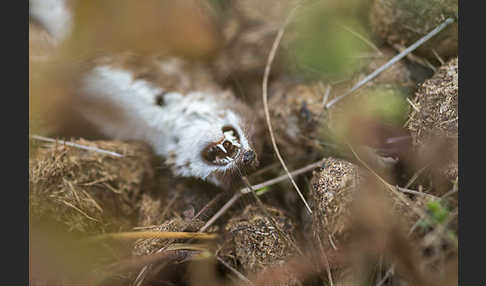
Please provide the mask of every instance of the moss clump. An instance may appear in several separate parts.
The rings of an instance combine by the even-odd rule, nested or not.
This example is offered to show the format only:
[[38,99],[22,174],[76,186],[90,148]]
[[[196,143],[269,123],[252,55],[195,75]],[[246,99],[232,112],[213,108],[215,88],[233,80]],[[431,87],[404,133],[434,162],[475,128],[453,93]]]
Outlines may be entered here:
[[[428,33],[444,21],[447,17],[456,17],[458,14],[458,0],[453,0],[374,0],[372,7],[370,11],[369,21],[373,31],[380,37],[391,45],[409,46]],[[457,22],[455,22],[416,50],[417,54],[424,56],[432,60],[438,60],[432,51],[435,50],[439,56],[445,59],[456,56],[458,52],[458,29]]]
[[[458,59],[454,58],[440,68],[434,76],[430,79],[421,84],[415,95],[414,103],[415,107],[410,114],[407,126],[411,133],[413,138],[414,144],[420,153],[428,159],[435,154],[440,160],[432,158],[432,161],[437,161],[439,172],[450,180],[454,180],[458,174],[457,158],[458,154]],[[436,151],[440,149],[440,154]]]
[[141,193],[151,191],[153,178],[152,151],[146,144],[138,143],[128,143],[117,141],[96,141],[76,140],[75,143],[95,147],[120,153],[124,157],[117,157],[92,151],[84,150],[60,144],[50,144],[44,147],[39,147],[30,159],[29,178],[30,193],[29,191],[30,224],[35,225],[46,220],[52,220],[65,226],[68,231],[77,232],[85,234],[125,230],[130,229],[136,216]]
[[310,200],[313,212],[312,217],[313,236],[319,241],[324,244],[325,248],[330,248],[329,241],[329,237],[336,241],[343,239],[350,222],[349,220],[350,204],[352,201],[353,195],[358,183],[358,167],[352,163],[342,160],[332,158],[328,158],[323,164],[323,168],[313,173],[313,177],[311,181],[311,187]]
[[[238,268],[244,273],[254,273],[273,265],[277,265],[283,262],[292,255],[296,253],[294,248],[288,241],[293,239],[293,232],[295,227],[291,220],[280,210],[270,207],[265,208],[280,229],[287,238],[286,240],[274,226],[268,217],[257,206],[248,206],[241,214],[231,219],[227,224],[224,230],[230,233],[231,239],[227,240],[222,247],[220,252],[220,256],[231,264]],[[296,285],[291,283],[286,284],[287,285]],[[288,281],[292,281],[291,276]]]
[[269,104],[271,106],[270,113],[275,132],[277,143],[283,154],[293,157],[303,155],[307,155],[314,151],[319,151],[319,146],[316,141],[318,133],[319,121],[319,115],[323,111],[322,98],[325,91],[321,85],[315,83],[291,85],[282,82],[278,82],[272,86]]

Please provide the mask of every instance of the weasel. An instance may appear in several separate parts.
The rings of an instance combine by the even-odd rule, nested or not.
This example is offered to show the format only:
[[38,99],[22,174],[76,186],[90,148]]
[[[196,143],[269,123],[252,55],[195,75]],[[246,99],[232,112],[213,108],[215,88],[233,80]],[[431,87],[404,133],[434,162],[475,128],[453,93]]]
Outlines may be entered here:
[[231,91],[221,89],[212,81],[208,71],[201,65],[186,62],[178,58],[157,59],[153,58],[146,60],[134,55],[120,54],[99,59],[93,68],[86,72],[81,79],[77,95],[81,101],[79,111],[89,121],[99,128],[102,133],[112,138],[128,140],[140,140],[149,143],[157,154],[165,158],[173,173],[178,176],[201,178],[223,187],[229,185],[233,176],[239,172],[255,167],[258,162],[253,142],[255,117],[249,107],[235,97]]

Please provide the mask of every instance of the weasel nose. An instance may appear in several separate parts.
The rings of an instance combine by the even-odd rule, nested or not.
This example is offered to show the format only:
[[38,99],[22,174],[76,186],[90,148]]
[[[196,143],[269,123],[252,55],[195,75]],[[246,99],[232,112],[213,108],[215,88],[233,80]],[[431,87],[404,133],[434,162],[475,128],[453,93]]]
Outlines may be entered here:
[[247,150],[243,155],[243,161],[245,164],[249,164],[253,162],[255,159],[256,155],[254,151],[252,150]]

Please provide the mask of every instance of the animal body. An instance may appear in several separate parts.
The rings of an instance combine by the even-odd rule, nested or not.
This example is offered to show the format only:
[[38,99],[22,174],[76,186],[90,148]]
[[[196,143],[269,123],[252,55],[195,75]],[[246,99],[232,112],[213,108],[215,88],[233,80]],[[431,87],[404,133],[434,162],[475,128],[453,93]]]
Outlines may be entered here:
[[118,57],[107,57],[83,75],[78,89],[78,95],[81,101],[79,110],[85,118],[99,128],[102,133],[112,138],[130,140],[141,140],[150,144],[158,155],[163,156],[175,175],[205,179],[220,186],[228,185],[236,172],[243,171],[257,163],[256,153],[253,144],[254,118],[249,107],[235,97],[231,91],[222,89],[212,82],[208,72],[204,67],[175,58],[170,58],[161,60],[151,59],[150,63],[142,64],[138,71],[136,56],[130,55],[122,55]]
[[[99,56],[90,62],[79,74],[79,79],[75,88],[76,108],[80,115],[97,128],[100,133],[112,139],[145,141],[152,146],[156,154],[162,156],[175,175],[203,179],[222,187],[228,187],[236,174],[256,166],[258,162],[253,142],[255,117],[249,107],[234,96],[231,91],[220,88],[213,80],[208,69],[202,64],[188,62],[176,57],[151,55],[140,56],[128,52]],[[60,40],[66,34],[54,32],[62,29],[62,23],[49,23],[62,21],[69,23],[64,17],[53,17],[40,5],[31,5],[31,17],[36,17]],[[62,4],[61,0],[49,0],[53,3]]]

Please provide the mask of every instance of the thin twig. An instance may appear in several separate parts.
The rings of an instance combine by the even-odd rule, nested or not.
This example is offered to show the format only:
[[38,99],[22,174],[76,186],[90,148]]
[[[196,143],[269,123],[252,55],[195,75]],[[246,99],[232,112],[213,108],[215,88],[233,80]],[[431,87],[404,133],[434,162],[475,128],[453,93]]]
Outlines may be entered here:
[[[416,63],[422,66],[430,69],[435,73],[437,70],[437,68],[428,61],[428,60],[410,53],[406,56],[409,61]],[[399,44],[393,44],[392,46],[399,52],[401,52],[405,50],[406,48]]]
[[440,63],[442,65],[446,64],[445,63],[445,62],[436,51],[435,49],[432,49],[432,52],[437,59]]
[[383,284],[389,276],[393,274],[395,265],[392,265],[388,270],[384,276],[379,282],[378,284],[377,282],[377,286],[379,286],[383,285]]
[[431,194],[425,193],[426,192],[421,192],[409,189],[396,186],[397,190],[404,193],[416,195],[423,196],[428,196],[432,197],[436,199],[440,199],[438,197]]
[[330,286],[334,286],[331,270],[331,267],[327,256],[322,245],[322,243],[320,237],[321,236],[317,236],[319,246],[320,250],[321,253],[324,258],[326,265],[326,267],[328,278],[330,285]]
[[443,195],[440,199],[442,200],[447,197],[458,192],[458,188],[456,186],[458,185],[454,185],[453,188],[454,189],[452,189]]
[[217,260],[220,262],[232,272],[240,279],[243,281],[252,285],[254,285],[254,283],[253,283],[247,278],[233,267],[227,263],[222,259],[218,256],[216,256]]
[[425,169],[427,169],[430,165],[431,164],[427,164],[420,169],[412,176],[404,187],[405,188],[409,188],[415,181]]
[[[328,84],[323,98],[322,104],[323,106],[327,103],[330,93],[332,89],[332,85]],[[320,85],[322,89],[323,87],[321,82],[319,82],[319,84]]]
[[406,99],[407,101],[412,107],[416,112],[420,112],[419,108],[407,97]]
[[[223,205],[219,211],[211,217],[208,221],[199,231],[204,231],[216,221],[220,217],[241,197],[245,194],[252,192],[250,188],[246,187],[235,193],[231,199]],[[269,186],[276,184],[287,179],[289,175],[283,175],[278,177],[255,185],[251,186],[251,188],[257,190]],[[293,176],[296,176],[314,169],[314,168],[322,166],[325,159],[323,159],[316,162],[310,164],[304,167],[291,172],[290,174]]]
[[397,55],[385,64],[376,70],[359,82],[352,88],[344,94],[331,100],[325,107],[327,109],[329,108],[342,99],[347,96],[351,94],[365,84],[373,79],[381,73],[406,56],[428,40],[437,34],[450,24],[454,22],[454,18],[449,18],[445,20],[445,21],[419,40]]
[[274,59],[280,42],[283,36],[286,26],[299,6],[296,6],[290,13],[286,20],[282,26],[278,31],[278,33],[273,43],[266,65],[264,73],[262,88],[262,95],[265,115],[267,126],[269,130],[272,143],[273,147],[278,158],[280,162],[292,183],[294,187],[301,199],[304,203],[309,213],[312,213],[310,207],[306,201],[299,188],[293,179],[281,155],[277,146],[271,123],[268,105],[268,96],[267,91],[268,87],[268,79],[270,72],[272,63]]
[[96,147],[88,146],[83,145],[71,142],[61,140],[57,139],[53,139],[37,135],[30,135],[30,138],[38,140],[43,141],[54,143],[58,142],[67,146],[69,146],[77,148],[96,152],[111,155],[117,157],[124,157],[121,154],[111,151],[104,150]]
[[427,213],[426,213],[421,209],[417,207],[406,199],[397,189],[397,188],[390,184],[373,170],[366,162],[361,159],[350,144],[347,144],[353,154],[360,163],[378,179],[386,188],[389,191],[402,202],[405,206],[409,207],[413,211],[419,216],[427,216]]
[[338,249],[333,240],[331,234],[329,234],[328,237],[329,240],[331,245],[334,250],[338,250]]
[[204,226],[199,229],[199,232],[203,232],[204,231],[209,227],[223,214],[242,196],[242,193],[240,192],[236,192],[233,196],[221,209],[208,220]]
[[[289,173],[293,176],[297,176],[301,174],[309,171],[321,166],[324,163],[325,159],[323,159],[316,162],[310,164],[302,168],[295,170]],[[258,184],[252,186],[253,189],[257,190],[265,187],[270,186],[283,181],[287,179],[288,175],[286,174],[281,176],[280,176]],[[244,188],[239,191],[244,194],[245,194],[250,192],[250,188]]]

